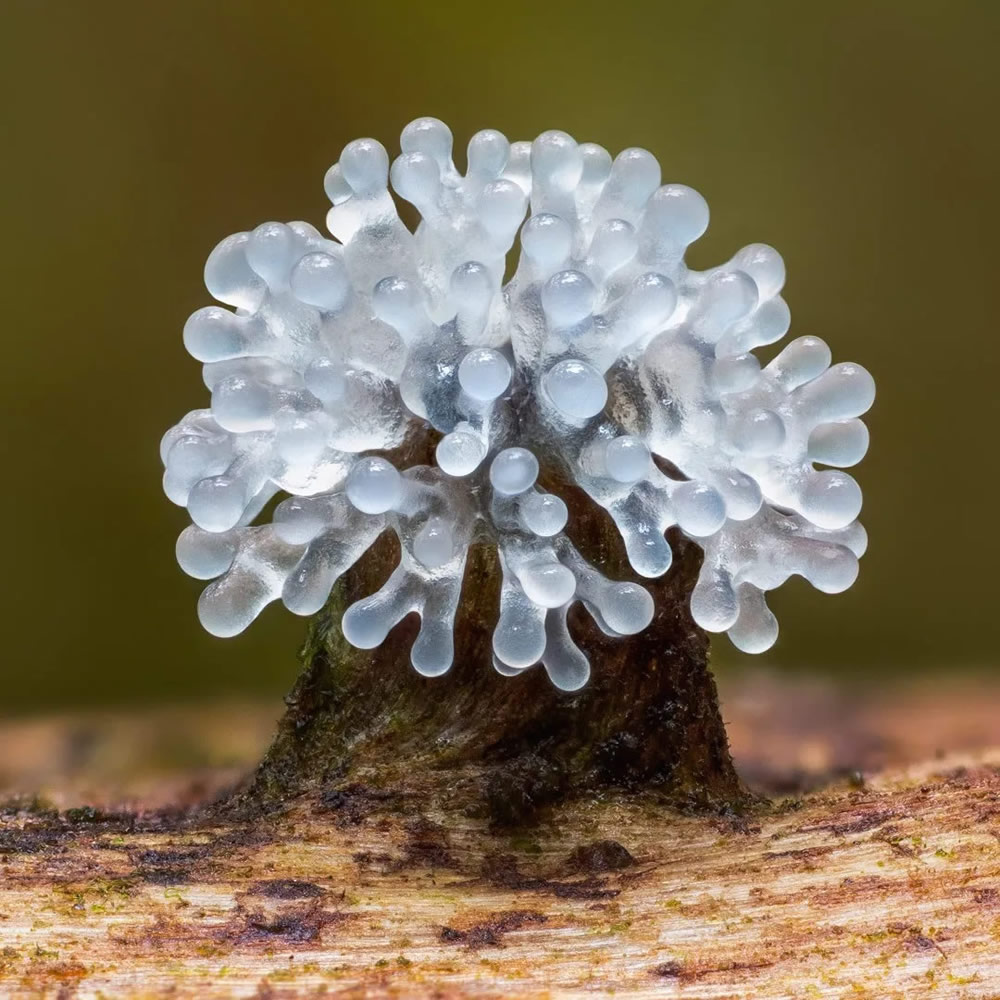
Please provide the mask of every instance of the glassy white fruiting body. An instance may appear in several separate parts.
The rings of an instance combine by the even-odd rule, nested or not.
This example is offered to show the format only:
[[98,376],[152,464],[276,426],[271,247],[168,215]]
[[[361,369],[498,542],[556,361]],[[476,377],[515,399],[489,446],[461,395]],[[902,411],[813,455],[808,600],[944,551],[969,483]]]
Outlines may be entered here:
[[[626,636],[643,630],[654,616],[653,600],[639,583],[608,581],[567,539],[567,504],[537,486],[540,462],[553,457],[615,522],[637,575],[653,579],[668,571],[672,556],[664,532],[674,524],[704,549],[704,563],[690,602],[694,620],[751,653],[768,649],[778,632],[763,595],[797,573],[830,594],[851,586],[866,544],[858,484],[841,470],[861,460],[869,444],[861,419],[875,398],[872,377],[857,364],[836,364],[820,339],[800,336],[762,368],[752,351],[784,338],[789,326],[782,258],[763,243],[747,246],[722,266],[698,273],[685,266],[684,251],[708,227],[707,203],[689,186],[661,183],[659,164],[647,150],[628,149],[616,156],[555,130],[513,145],[493,129],[472,136],[464,176],[451,163],[452,135],[441,121],[424,117],[405,127],[396,161],[372,138],[351,142],[325,177],[331,240],[304,222],[268,223],[225,239],[209,256],[204,278],[211,295],[235,311],[212,305],[194,312],[184,328],[184,346],[203,366],[211,407],[191,412],[163,437],[164,490],[194,521],[179,537],[176,557],[187,574],[211,581],[199,601],[200,620],[216,636],[235,635],[275,598],[300,615],[318,612],[336,581],[387,528],[400,537],[401,562],[382,589],[350,606],[342,621],[345,638],[362,649],[378,646],[401,618],[415,610],[423,621],[410,658],[419,673],[438,676],[452,665],[454,624],[468,548],[474,537],[495,540],[503,573],[493,665],[508,676],[541,662],[555,685],[570,691],[586,683],[591,667],[565,626],[568,607],[580,600],[606,633]],[[441,434],[434,465],[397,469],[383,454],[401,444],[412,421],[427,421]],[[419,210],[422,220],[414,233],[401,223],[389,185]],[[520,228],[521,256],[512,280],[503,284],[506,259]],[[253,523],[278,492],[287,493],[270,523]],[[654,455],[680,476],[662,473]]]

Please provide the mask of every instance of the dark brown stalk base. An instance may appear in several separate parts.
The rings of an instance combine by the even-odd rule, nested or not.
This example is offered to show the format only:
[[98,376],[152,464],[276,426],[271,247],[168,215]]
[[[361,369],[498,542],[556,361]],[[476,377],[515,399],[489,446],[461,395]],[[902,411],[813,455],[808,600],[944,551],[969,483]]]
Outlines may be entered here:
[[[634,638],[614,639],[604,636],[578,604],[570,615],[571,630],[592,660],[592,680],[580,691],[568,694],[553,688],[540,665],[513,679],[500,676],[492,667],[491,636],[499,602],[499,568],[494,550],[482,545],[471,550],[457,627],[455,663],[449,674],[428,680],[410,667],[409,650],[418,629],[415,614],[399,625],[380,648],[366,652],[349,646],[340,635],[339,620],[347,601],[376,590],[397,562],[398,542],[388,533],[338,585],[327,608],[314,622],[303,652],[305,670],[286,700],[288,708],[269,751],[244,788],[226,803],[228,808],[251,814],[280,808],[296,797],[313,795],[333,807],[355,808],[363,800],[404,797],[447,812],[487,818],[495,826],[530,824],[544,808],[580,795],[645,793],[676,809],[742,813],[754,801],[734,771],[708,660],[708,638],[689,618],[688,597],[700,564],[701,550],[679,537],[671,539],[677,556],[665,578],[650,582],[657,609],[652,625]],[[574,537],[582,551],[613,578],[630,577],[619,546],[599,512],[579,518],[590,545]]]

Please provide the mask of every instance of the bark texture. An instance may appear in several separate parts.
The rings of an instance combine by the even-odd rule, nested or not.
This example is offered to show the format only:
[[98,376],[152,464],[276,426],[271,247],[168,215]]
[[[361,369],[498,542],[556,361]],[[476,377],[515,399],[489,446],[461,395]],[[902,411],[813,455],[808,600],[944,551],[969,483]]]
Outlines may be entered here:
[[[751,816],[677,815],[636,796],[596,795],[557,805],[531,830],[502,831],[481,818],[449,812],[424,797],[355,784],[319,801],[301,797],[282,812],[246,819],[195,806],[256,757],[274,718],[274,706],[243,704],[0,722],[0,997],[42,998],[285,998],[632,997],[692,1000],[842,1000],[997,1000],[1000,990],[1000,697],[993,677],[901,684],[882,692],[846,689],[816,680],[759,674],[722,678],[727,718],[741,770],[785,799]],[[43,788],[51,799],[12,794]]]
[[[398,562],[398,541],[388,531],[362,560],[339,581],[327,609],[314,621],[303,654],[304,672],[286,701],[288,709],[266,758],[231,804],[242,812],[282,807],[291,797],[311,793],[327,795],[358,782],[400,792],[415,786],[453,811],[477,813],[502,826],[533,821],[541,808],[570,797],[613,789],[654,794],[660,801],[684,809],[743,810],[752,800],[735,773],[719,709],[715,683],[708,666],[708,639],[691,619],[687,606],[702,557],[699,549],[679,535],[671,538],[676,555],[672,569],[660,580],[646,581],[657,608],[652,624],[637,636],[613,640],[602,633],[578,604],[570,614],[570,627],[592,662],[591,680],[581,691],[568,694],[553,688],[540,665],[517,678],[502,677],[492,667],[491,633],[498,616],[500,571],[494,548],[477,544],[470,552],[456,629],[456,663],[444,677],[423,678],[410,667],[409,652],[419,623],[415,614],[400,624],[377,650],[356,650],[342,639],[338,623],[347,604],[378,589]],[[542,483],[565,498],[571,510],[569,534],[579,550],[613,579],[634,579],[610,517],[550,467]],[[409,445],[399,463],[409,465],[427,459],[433,442],[426,438]]]
[[986,1000],[1000,996],[1000,754],[952,758],[878,776],[863,787],[844,782],[751,821],[679,816],[633,803],[589,801],[561,807],[529,836],[498,833],[477,820],[438,813],[424,802],[355,789],[318,811],[313,804],[251,823],[195,813],[106,811],[82,808],[54,812],[29,804],[0,810],[0,995],[12,998],[170,997],[174,1000],[335,996],[356,998],[563,997],[604,996],[717,1000],[860,997],[872,1000]]

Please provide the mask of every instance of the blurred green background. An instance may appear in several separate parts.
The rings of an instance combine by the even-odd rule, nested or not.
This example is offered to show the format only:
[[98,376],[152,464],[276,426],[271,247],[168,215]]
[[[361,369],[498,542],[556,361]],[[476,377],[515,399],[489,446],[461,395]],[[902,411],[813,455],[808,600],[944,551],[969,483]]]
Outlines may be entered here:
[[[855,588],[832,598],[793,582],[774,597],[783,633],[768,661],[791,667],[866,672],[992,666],[998,645],[997,532],[984,523],[994,497],[998,348],[1000,4],[943,2],[406,4],[184,0],[162,3],[0,0],[4,311],[2,364],[4,595],[0,712],[69,704],[284,691],[294,678],[303,621],[272,607],[246,635],[223,642],[201,632],[194,613],[199,584],[182,576],[172,546],[186,518],[161,495],[157,443],[165,428],[206,399],[197,364],[184,353],[179,335],[187,314],[209,301],[200,281],[204,258],[220,237],[270,219],[324,220],[323,173],[349,139],[372,134],[394,151],[400,127],[417,115],[434,114],[452,125],[459,150],[479,127],[497,127],[516,140],[555,127],[611,148],[644,145],[661,159],[665,181],[689,182],[708,198],[714,222],[692,257],[697,267],[720,262],[749,241],[771,242],[785,256],[794,333],[828,338],[836,359],[863,362],[879,381],[871,452],[859,471],[872,545]],[[731,663],[741,657],[721,638],[716,656]]]

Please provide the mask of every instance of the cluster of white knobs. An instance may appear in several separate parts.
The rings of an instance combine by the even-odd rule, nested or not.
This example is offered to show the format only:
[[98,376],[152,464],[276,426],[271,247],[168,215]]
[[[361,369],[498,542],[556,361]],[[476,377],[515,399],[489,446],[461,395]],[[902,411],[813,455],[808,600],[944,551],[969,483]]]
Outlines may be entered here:
[[[208,258],[204,282],[219,305],[197,310],[184,327],[184,345],[202,365],[211,406],[190,413],[162,439],[165,493],[189,511],[193,523],[178,539],[177,556],[186,573],[211,581],[199,601],[200,620],[216,636],[240,633],[273,599],[304,616],[320,610],[336,581],[386,529],[399,537],[402,560],[384,587],[347,608],[341,627],[351,644],[372,649],[409,612],[422,617],[411,663],[425,676],[445,673],[453,661],[453,627],[470,543],[495,544],[502,568],[501,605],[493,642],[495,669],[511,676],[541,662],[555,685],[570,691],[586,683],[591,667],[567,630],[567,608],[579,600],[608,635],[631,635],[647,627],[655,611],[649,593],[636,583],[609,581],[567,538],[567,504],[536,485],[542,465],[559,467],[614,519],[636,574],[653,579],[669,570],[672,554],[664,533],[674,525],[704,548],[704,565],[690,602],[694,621],[752,653],[771,647],[778,628],[763,596],[795,573],[831,594],[852,585],[865,544],[859,487],[842,469],[864,457],[869,433],[859,418],[874,402],[874,381],[858,364],[832,364],[828,346],[813,336],[798,337],[762,368],[752,350],[783,339],[789,327],[781,256],[764,244],[749,245],[720,267],[697,273],[685,266],[684,251],[708,226],[708,205],[691,187],[661,183],[659,163],[645,149],[629,148],[613,159],[604,148],[555,130],[514,144],[492,129],[471,137],[464,176],[453,166],[451,131],[437,119],[421,118],[404,128],[396,160],[372,138],[350,143],[325,178],[330,239],[304,222],[268,223],[224,239]],[[434,465],[398,469],[388,457],[416,426],[439,433]],[[394,193],[417,207],[422,221],[413,233],[399,219]],[[503,283],[508,253],[519,237],[521,251],[512,279]],[[268,523],[254,523],[277,493],[287,494]]]

